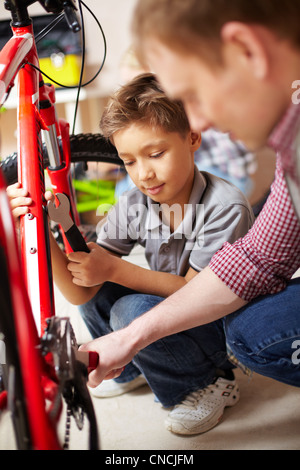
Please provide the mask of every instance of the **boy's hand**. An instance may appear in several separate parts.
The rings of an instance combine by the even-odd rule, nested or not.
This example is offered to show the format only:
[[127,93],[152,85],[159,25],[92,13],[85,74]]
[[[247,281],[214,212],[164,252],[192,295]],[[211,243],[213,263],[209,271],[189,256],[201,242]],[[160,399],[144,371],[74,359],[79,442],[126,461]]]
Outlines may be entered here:
[[[29,207],[33,202],[31,197],[29,197],[28,192],[25,188],[22,188],[20,183],[18,182],[9,186],[8,186],[6,190],[8,198],[9,199],[14,219],[17,221],[20,216],[25,214],[29,212]],[[45,196],[46,201],[53,200],[54,196],[50,191],[46,191]]]
[[81,252],[73,252],[68,255],[69,263],[67,267],[72,274],[74,283],[81,286],[88,287],[96,286],[108,281],[114,268],[114,264],[117,258],[95,243],[91,242],[87,244],[91,252],[87,253]]
[[54,201],[55,199],[55,198],[54,194],[50,191],[46,191],[44,196],[46,201],[51,201],[49,200]]
[[32,199],[28,195],[28,191],[24,188],[22,188],[20,182],[14,184],[7,187],[7,195],[9,199],[14,219],[17,221],[20,216],[25,214],[29,212],[29,207],[32,203]]

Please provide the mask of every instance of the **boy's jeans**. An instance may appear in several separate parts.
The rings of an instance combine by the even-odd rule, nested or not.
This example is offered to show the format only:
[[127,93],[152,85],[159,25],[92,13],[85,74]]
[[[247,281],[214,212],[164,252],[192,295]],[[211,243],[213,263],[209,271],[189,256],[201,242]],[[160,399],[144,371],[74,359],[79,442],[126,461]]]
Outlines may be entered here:
[[[180,402],[188,393],[206,386],[212,382],[218,369],[224,370],[233,368],[226,355],[226,342],[238,360],[251,370],[295,386],[300,386],[300,278],[290,282],[289,286],[279,294],[260,297],[243,308],[222,320],[185,331],[159,340],[138,353],[131,364],[127,365],[124,371],[116,381],[125,382],[133,379],[142,372],[159,401],[165,406],[172,406]],[[92,300],[80,307],[80,311],[93,337],[97,337],[125,326],[140,315],[153,307],[164,299],[155,296],[137,293],[121,286],[106,283]],[[226,333],[225,341],[224,328]]]
[[[150,345],[136,355],[132,363],[128,364],[122,374],[115,381],[120,382],[126,382],[133,379],[143,373],[154,393],[163,406],[172,406],[184,399],[187,394],[200,388],[204,388],[212,382],[216,374],[216,369],[226,370],[234,367],[227,358],[225,337],[222,322],[220,321],[164,338]],[[80,312],[93,338],[98,337],[123,327],[139,316],[152,308],[164,299],[163,298],[145,294],[141,294],[110,282],[104,284],[96,296],[87,303],[79,307]]]

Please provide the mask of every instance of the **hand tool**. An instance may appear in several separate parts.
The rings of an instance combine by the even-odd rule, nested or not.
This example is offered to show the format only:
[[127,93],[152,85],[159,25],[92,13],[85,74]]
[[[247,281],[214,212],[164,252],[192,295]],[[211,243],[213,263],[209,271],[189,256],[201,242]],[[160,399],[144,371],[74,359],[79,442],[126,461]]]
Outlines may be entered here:
[[56,196],[59,202],[58,206],[55,205],[53,201],[48,201],[48,212],[50,219],[60,224],[69,243],[73,251],[77,251],[90,252],[90,251],[80,231],[74,222],[70,214],[70,203],[68,198],[65,194],[57,193]]

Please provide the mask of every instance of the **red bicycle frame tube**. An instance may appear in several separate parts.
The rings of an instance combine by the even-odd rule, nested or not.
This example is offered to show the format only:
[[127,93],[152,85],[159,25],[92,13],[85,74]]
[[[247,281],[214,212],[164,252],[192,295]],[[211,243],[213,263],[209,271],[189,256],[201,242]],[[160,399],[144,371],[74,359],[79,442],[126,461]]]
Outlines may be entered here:
[[42,387],[40,382],[43,371],[42,360],[38,348],[39,340],[29,300],[22,276],[22,271],[14,225],[9,202],[7,198],[5,187],[5,183],[1,172],[0,173],[0,242],[6,254],[8,274],[10,281],[10,294],[14,315],[20,362],[21,371],[23,378],[24,392],[28,402],[34,404],[34,406],[28,406],[27,410],[33,446],[36,449],[42,450],[55,449],[60,449],[54,428],[50,421],[45,409],[45,401]]
[[[18,73],[18,108],[17,112],[18,130],[18,161],[19,181],[28,192],[33,201],[30,207],[30,213],[22,217],[20,223],[22,245],[21,248],[24,277],[31,302],[33,313],[40,335],[46,326],[46,319],[54,314],[54,304],[52,270],[47,268],[51,262],[49,246],[45,238],[45,232],[48,228],[47,216],[43,197],[45,190],[42,154],[41,130],[44,125],[40,116],[37,106],[39,98],[39,73],[29,65],[25,64]],[[34,43],[26,59],[37,67],[38,61]],[[29,34],[33,34],[32,25],[21,29],[15,28],[14,33],[17,37],[20,32],[24,35],[24,29]]]
[[39,116],[39,111],[36,106],[39,98],[39,73],[25,62],[29,61],[38,67],[37,54],[33,39],[33,29],[31,25],[25,27],[13,29],[13,35],[1,52],[0,59],[0,78],[2,85],[2,96],[10,89],[18,73],[18,107],[17,111],[18,129],[18,160],[19,182],[27,189],[32,200],[31,213],[21,218],[22,260],[23,275],[31,303],[33,313],[39,334],[44,330],[46,318],[54,314],[54,305],[52,280],[46,267],[50,261],[50,255],[44,235],[44,230],[47,225],[46,215],[43,209],[44,205],[41,199],[44,192],[44,179],[43,175],[40,130],[43,124]]
[[[4,180],[0,171],[0,244],[4,247],[7,260],[10,289],[22,378],[33,447],[40,450],[60,449],[54,422],[45,408],[45,393],[50,401],[56,396],[56,379],[51,362],[40,354],[40,337],[46,326],[46,319],[55,314],[47,213],[44,195],[45,189],[41,133],[54,126],[61,143],[63,160],[56,170],[49,169],[54,192],[63,192],[69,196],[70,202],[74,201],[70,177],[70,159],[69,128],[66,122],[57,120],[54,105],[54,90],[52,86],[43,85],[40,72],[30,65],[39,66],[32,25],[13,29],[13,36],[0,52],[0,103],[3,103],[17,76],[18,82],[18,106],[17,110],[18,132],[18,178],[22,185],[28,192],[33,201],[29,214],[22,216],[20,221],[21,239],[21,257],[19,254],[10,207],[6,194]],[[46,100],[50,101],[48,109],[40,109],[40,103]],[[73,204],[70,211],[74,217],[77,212]]]
[[[33,39],[33,30],[32,25],[21,28],[13,28],[13,36],[1,51],[0,56],[0,103],[13,84],[17,75],[18,81],[18,162],[19,180],[23,187],[27,189],[33,202],[30,208],[30,213],[21,218],[22,262],[24,279],[27,287],[35,320],[39,334],[43,333],[46,323],[46,319],[55,314],[53,290],[52,269],[46,269],[51,263],[49,243],[49,238],[44,235],[48,233],[48,226],[45,202],[43,196],[45,189],[42,156],[41,130],[47,131],[53,126],[61,143],[63,158],[59,167],[55,169],[48,168],[48,172],[54,193],[59,192],[65,193],[69,197],[71,205],[71,214],[77,225],[79,223],[72,186],[70,179],[70,162],[69,125],[63,120],[57,121],[55,109],[55,95],[53,86],[44,85],[40,73],[28,63],[39,66],[36,48]],[[39,102],[48,100],[49,106],[45,109],[39,109]],[[71,248],[65,239],[66,252],[70,252]]]
[[[48,174],[51,184],[54,193],[62,193],[68,196],[70,203],[70,214],[76,225],[80,225],[79,215],[76,206],[75,192],[72,185],[70,173],[71,167],[71,154],[69,136],[69,123],[63,119],[57,120],[55,106],[55,93],[54,86],[42,84],[40,87],[40,102],[48,102],[47,106],[42,108],[40,111],[43,121],[48,129],[54,128],[55,137],[57,141],[61,143],[61,148],[57,147],[60,154],[60,164],[54,168],[48,167]],[[62,231],[65,249],[67,253],[71,252],[72,250],[63,232]]]

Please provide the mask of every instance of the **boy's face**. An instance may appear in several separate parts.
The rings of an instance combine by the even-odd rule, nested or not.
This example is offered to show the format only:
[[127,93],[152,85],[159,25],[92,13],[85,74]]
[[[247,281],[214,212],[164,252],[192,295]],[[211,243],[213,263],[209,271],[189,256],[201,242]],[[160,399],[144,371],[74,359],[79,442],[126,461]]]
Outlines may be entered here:
[[113,135],[114,143],[129,175],[137,187],[146,195],[156,202],[170,204],[184,204],[188,203],[193,182],[194,172],[194,151],[199,147],[201,140],[196,134],[189,132],[185,138],[176,132],[170,133],[165,131],[159,127],[153,128],[144,124],[134,123],[117,132]]
[[255,150],[265,145],[272,130],[285,109],[286,103],[283,103],[283,97],[273,83],[259,79],[248,61],[236,53],[233,46],[225,52],[225,64],[221,66],[211,66],[206,62],[195,55],[184,54],[170,48],[155,38],[151,38],[145,45],[146,54],[150,67],[157,75],[163,87],[170,97],[182,100],[190,122],[191,128],[199,132],[203,131],[211,127],[230,134],[233,140],[241,140],[250,150]]

